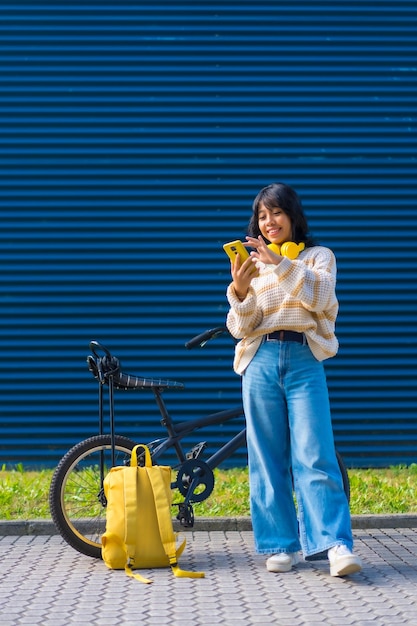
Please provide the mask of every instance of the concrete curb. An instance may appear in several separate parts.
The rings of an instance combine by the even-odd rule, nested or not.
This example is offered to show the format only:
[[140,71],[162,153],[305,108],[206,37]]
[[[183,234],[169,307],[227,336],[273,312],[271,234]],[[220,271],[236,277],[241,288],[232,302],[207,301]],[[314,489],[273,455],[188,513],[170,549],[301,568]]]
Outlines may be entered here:
[[[352,515],[352,529],[381,528],[417,528],[417,514],[401,514],[383,515]],[[25,521],[13,520],[0,520],[0,536],[55,535],[59,534],[54,524],[51,520],[29,520]],[[193,528],[187,530],[198,531],[252,531],[252,526],[250,517],[212,517],[196,518],[195,523]],[[174,520],[174,526],[175,530],[179,530],[186,531],[187,529],[182,528],[177,520]]]

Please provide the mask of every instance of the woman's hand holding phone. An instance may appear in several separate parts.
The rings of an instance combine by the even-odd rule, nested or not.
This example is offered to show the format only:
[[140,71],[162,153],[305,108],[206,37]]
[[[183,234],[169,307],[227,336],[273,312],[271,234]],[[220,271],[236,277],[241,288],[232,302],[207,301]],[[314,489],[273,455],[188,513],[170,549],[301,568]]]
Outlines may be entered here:
[[259,272],[255,265],[253,258],[251,257],[241,241],[237,240],[226,244],[223,247],[231,261],[231,272],[236,296],[243,301],[247,294],[251,282],[253,278],[258,276]]

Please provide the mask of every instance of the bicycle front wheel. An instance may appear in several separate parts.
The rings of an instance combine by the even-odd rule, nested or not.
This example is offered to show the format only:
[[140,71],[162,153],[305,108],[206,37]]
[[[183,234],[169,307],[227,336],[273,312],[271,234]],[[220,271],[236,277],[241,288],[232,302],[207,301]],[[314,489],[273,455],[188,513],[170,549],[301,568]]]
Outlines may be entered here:
[[[85,440],[71,448],[60,461],[53,475],[49,493],[49,503],[51,515],[56,527],[64,540],[76,550],[88,556],[101,559],[101,537],[105,529],[106,502],[103,486],[103,479],[112,466],[112,448],[110,435],[98,435]],[[115,465],[129,465],[132,448],[136,445],[133,441],[125,437],[115,435]]]

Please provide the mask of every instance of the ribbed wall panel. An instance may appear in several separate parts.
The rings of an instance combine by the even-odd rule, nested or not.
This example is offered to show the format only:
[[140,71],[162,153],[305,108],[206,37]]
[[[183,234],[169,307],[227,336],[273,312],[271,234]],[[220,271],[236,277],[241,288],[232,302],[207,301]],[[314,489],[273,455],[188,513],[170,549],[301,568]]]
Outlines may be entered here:
[[[97,431],[97,391],[85,364],[90,339],[100,340],[120,357],[124,369],[139,374],[184,380],[186,391],[165,394],[173,416],[182,420],[239,403],[241,381],[231,371],[233,343],[223,338],[199,351],[187,352],[183,344],[198,331],[224,323],[229,270],[221,243],[244,235],[253,197],[261,186],[278,179],[290,183],[300,192],[314,235],[337,254],[340,352],[327,366],[337,445],[349,465],[360,466],[415,462],[417,458],[417,223],[416,200],[417,8],[415,2],[358,1],[349,3],[317,1],[190,3],[91,2],[86,5],[60,2],[0,5],[0,283],[0,464],[53,465],[71,445]],[[117,431],[145,441],[162,432],[151,396],[144,392],[116,394]],[[211,429],[206,436],[211,447],[226,439],[242,424]],[[246,463],[244,449],[230,463]]]

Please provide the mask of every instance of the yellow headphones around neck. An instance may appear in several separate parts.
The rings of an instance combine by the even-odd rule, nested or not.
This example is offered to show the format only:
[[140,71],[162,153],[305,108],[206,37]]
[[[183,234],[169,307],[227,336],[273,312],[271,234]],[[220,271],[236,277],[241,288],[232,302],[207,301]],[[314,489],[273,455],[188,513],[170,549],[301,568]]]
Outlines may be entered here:
[[296,259],[301,251],[305,250],[305,246],[304,242],[297,244],[293,242],[286,242],[281,245],[276,244],[272,243],[267,246],[270,249],[275,253],[292,260]]

